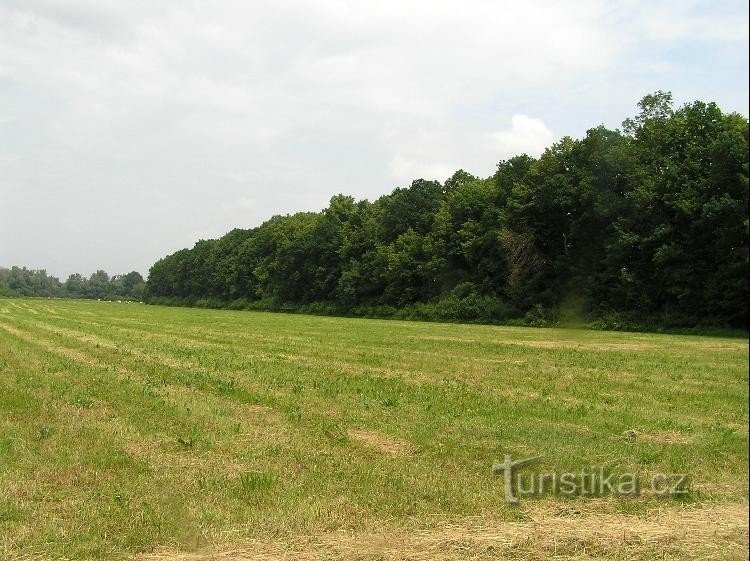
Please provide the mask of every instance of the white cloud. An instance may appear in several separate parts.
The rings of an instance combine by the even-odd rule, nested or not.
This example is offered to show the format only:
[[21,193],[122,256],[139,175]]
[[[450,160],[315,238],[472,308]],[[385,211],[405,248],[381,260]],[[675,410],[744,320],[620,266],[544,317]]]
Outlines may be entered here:
[[[747,111],[747,3],[630,0],[616,5],[600,0],[546,2],[479,0],[392,0],[354,4],[337,0],[258,2],[71,0],[6,0],[0,4],[0,146],[0,265],[27,264],[63,273],[107,267],[112,273],[134,268],[144,271],[161,254],[192,243],[195,231],[218,235],[234,227],[249,227],[275,213],[322,208],[335,192],[373,198],[419,176],[445,179],[458,167],[482,175],[490,174],[499,159],[524,151],[536,153],[551,143],[552,133],[577,135],[601,121],[616,127],[645,92],[673,88],[677,100],[711,97],[730,110]],[[234,211],[221,206],[225,201],[255,201],[254,206]],[[496,132],[497,124],[510,122],[510,129]],[[52,237],[61,242],[53,249],[47,241]]]
[[537,157],[554,142],[554,136],[541,119],[529,117],[518,113],[511,118],[511,128],[489,134],[493,146],[499,155],[506,158],[525,153],[531,156]]
[[394,179],[399,186],[407,186],[412,180],[417,179],[436,180],[442,182],[449,178],[458,168],[457,166],[440,163],[415,161],[407,159],[401,156],[395,156],[389,164],[389,168]]
[[747,2],[721,1],[710,3],[694,0],[686,0],[682,2],[670,2],[662,0],[641,8],[638,14],[643,39],[671,42],[687,39],[694,41],[715,41],[721,43],[731,43],[741,41],[748,42],[748,6]]

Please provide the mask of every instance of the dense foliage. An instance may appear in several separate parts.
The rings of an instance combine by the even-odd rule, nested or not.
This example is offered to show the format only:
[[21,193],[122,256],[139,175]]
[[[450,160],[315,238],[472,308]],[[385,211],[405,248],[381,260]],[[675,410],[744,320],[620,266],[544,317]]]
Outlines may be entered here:
[[138,300],[142,299],[145,286],[144,280],[141,274],[135,271],[122,275],[115,275],[111,277],[103,270],[99,270],[87,278],[79,274],[71,274],[63,284],[57,277],[47,275],[46,270],[35,270],[15,266],[10,268],[0,268],[0,296],[49,297],[93,299],[119,299]]
[[748,274],[748,120],[739,114],[724,114],[715,104],[696,101],[674,110],[670,93],[658,92],[641,100],[639,115],[623,122],[623,131],[594,127],[579,141],[565,136],[536,159],[523,154],[500,162],[493,176],[481,179],[460,170],[444,183],[420,180],[369,203],[338,194],[324,211],[274,217],[252,230],[235,229],[219,239],[202,241],[156,262],[150,270],[145,297],[148,302],[211,306],[304,309],[323,312],[455,320],[498,321],[520,318],[531,324],[558,318],[596,320],[605,326],[650,325],[669,326],[747,326]]

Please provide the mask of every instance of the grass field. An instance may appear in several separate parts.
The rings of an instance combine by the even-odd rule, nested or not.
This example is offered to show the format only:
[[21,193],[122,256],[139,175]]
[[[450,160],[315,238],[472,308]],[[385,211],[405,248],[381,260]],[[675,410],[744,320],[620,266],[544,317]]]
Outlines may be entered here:
[[[156,307],[125,303],[0,299],[0,559],[7,559],[343,559],[747,559],[748,472],[748,348],[746,339],[417,323]],[[534,470],[574,471],[601,464],[617,473],[687,473],[690,491],[678,498],[600,496],[523,498],[518,506],[505,504],[502,477],[492,476],[491,465],[504,457],[542,456]]]

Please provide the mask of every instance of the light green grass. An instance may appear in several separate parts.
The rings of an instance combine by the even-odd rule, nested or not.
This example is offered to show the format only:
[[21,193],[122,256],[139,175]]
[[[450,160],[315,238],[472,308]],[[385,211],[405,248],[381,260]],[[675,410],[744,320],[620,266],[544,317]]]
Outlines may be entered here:
[[[537,469],[578,471],[586,466],[605,465],[617,472],[685,472],[691,477],[692,491],[680,500],[618,498],[606,501],[607,511],[645,517],[657,509],[747,503],[747,340],[738,339],[422,323],[157,307],[121,303],[0,299],[0,558],[128,558],[141,552],[224,548],[253,539],[278,542],[345,529],[360,533],[379,528],[431,528],[441,520],[488,519],[498,523],[522,521],[533,509],[559,503],[559,498],[529,499],[517,509],[504,505],[502,481],[490,474],[490,465],[507,453],[517,457],[543,455]],[[599,503],[576,499],[577,509]],[[622,436],[629,428],[638,432],[633,441]]]

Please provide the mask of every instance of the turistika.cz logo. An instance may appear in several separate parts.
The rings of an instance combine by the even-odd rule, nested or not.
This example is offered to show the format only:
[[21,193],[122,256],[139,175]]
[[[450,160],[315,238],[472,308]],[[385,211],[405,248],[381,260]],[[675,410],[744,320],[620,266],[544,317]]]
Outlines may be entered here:
[[658,497],[677,497],[689,493],[689,482],[686,474],[651,474],[647,478],[632,472],[617,474],[602,466],[591,466],[576,472],[559,472],[555,470],[541,473],[531,472],[523,472],[521,469],[540,460],[541,456],[514,460],[510,455],[505,455],[503,463],[494,463],[491,470],[495,475],[503,475],[505,499],[508,504],[517,504],[520,497],[529,497],[549,495],[578,496],[635,496],[643,494]]

